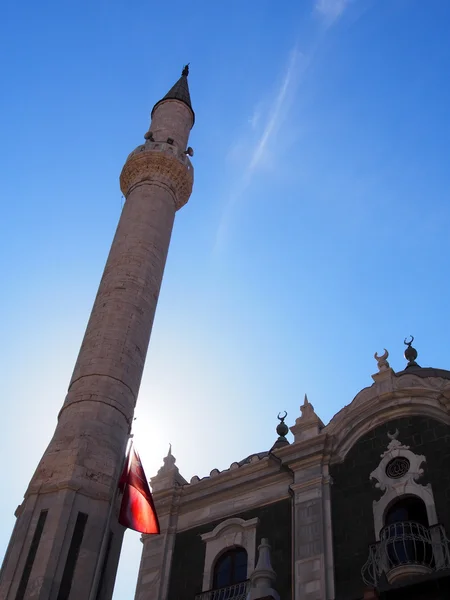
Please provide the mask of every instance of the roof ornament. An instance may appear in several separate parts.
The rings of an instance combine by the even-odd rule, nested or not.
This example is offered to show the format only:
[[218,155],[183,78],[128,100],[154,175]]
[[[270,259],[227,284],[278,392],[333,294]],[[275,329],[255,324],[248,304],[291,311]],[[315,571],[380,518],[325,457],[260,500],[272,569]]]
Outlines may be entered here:
[[306,393],[305,392],[304,399],[304,403],[301,407],[300,405],[301,414],[301,418],[308,418],[314,416],[315,414],[313,405],[309,402],[308,398]]
[[390,367],[389,363],[387,360],[389,353],[386,349],[384,349],[384,353],[380,356],[378,356],[377,352],[375,352],[374,357],[377,362],[377,364],[379,372],[385,371],[389,369]]
[[270,450],[273,450],[277,448],[282,447],[289,444],[289,441],[285,438],[289,431],[288,427],[284,421],[287,416],[287,412],[285,410],[283,415],[279,412],[277,417],[280,422],[277,426],[276,431],[279,437],[278,438]]
[[283,438],[286,436],[289,430],[287,425],[286,425],[284,421],[287,416],[287,412],[285,410],[284,412],[284,416],[280,416],[281,414],[280,412],[277,417],[280,422],[277,427],[276,430],[279,436]]
[[412,347],[412,343],[414,340],[414,336],[410,335],[411,340],[409,342],[405,337],[404,343],[407,347],[404,353],[404,357],[408,362],[406,369],[412,367],[420,367],[416,361],[418,354],[416,349]]
[[182,72],[182,76],[187,77],[189,74],[189,64],[191,63],[187,63],[183,68]]
[[172,444],[169,444],[169,448],[167,456],[163,458],[163,466],[159,469],[158,474],[168,472],[176,468],[175,464],[177,459],[173,456],[172,451]]

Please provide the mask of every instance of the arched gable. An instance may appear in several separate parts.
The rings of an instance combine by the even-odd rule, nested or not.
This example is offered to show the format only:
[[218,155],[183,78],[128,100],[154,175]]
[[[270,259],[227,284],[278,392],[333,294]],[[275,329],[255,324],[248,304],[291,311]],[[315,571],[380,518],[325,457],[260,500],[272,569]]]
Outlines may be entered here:
[[406,374],[399,377],[393,374],[389,379],[374,383],[371,387],[363,389],[360,393],[356,395],[353,401],[338,413],[322,431],[328,436],[328,454],[331,463],[341,462],[355,443],[369,431],[390,420],[408,416],[420,416],[432,418],[450,426],[450,380],[442,377],[423,378],[413,374]]

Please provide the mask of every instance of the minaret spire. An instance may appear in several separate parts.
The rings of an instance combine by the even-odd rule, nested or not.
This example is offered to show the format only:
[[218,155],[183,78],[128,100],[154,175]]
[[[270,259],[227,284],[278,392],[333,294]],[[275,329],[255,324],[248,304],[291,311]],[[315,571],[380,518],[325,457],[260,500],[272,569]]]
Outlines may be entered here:
[[181,76],[178,80],[161,100],[156,103],[152,111],[152,117],[157,107],[166,100],[176,100],[184,103],[191,110],[193,118],[192,125],[195,123],[195,114],[192,107],[188,83],[189,67],[189,63],[183,67]]
[[[111,600],[124,530],[118,523],[113,506],[139,390],[176,211],[188,202],[193,186],[193,169],[188,156],[194,154],[187,144],[194,118],[185,71],[180,79],[153,109],[149,133],[144,144],[136,148],[127,158],[120,177],[120,185],[125,202],[64,403],[59,413],[55,432],[31,480],[21,505],[16,511],[17,521],[5,557],[0,577],[0,598],[19,600],[83,600],[94,596],[106,600]],[[102,572],[98,591],[94,573]],[[167,461],[175,463],[170,451]],[[103,547],[109,548],[105,554],[100,551]]]

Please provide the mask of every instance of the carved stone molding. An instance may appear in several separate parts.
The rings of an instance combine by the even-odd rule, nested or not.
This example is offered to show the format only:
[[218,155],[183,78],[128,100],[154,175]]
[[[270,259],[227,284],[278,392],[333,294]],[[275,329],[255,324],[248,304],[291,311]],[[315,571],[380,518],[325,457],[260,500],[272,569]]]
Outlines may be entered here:
[[159,150],[148,148],[145,144],[141,146],[129,156],[123,168],[120,178],[120,184],[121,190],[125,197],[130,193],[131,188],[137,184],[147,181],[155,181],[167,186],[174,193],[176,209],[177,210],[186,204],[191,194],[193,185],[193,168],[185,161],[181,162],[177,156],[172,152],[166,151],[166,149]]
[[211,589],[213,581],[213,575],[214,565],[221,554],[230,547],[241,546],[247,551],[247,577],[249,577],[253,570],[255,565],[256,547],[256,530],[259,520],[257,517],[246,521],[240,518],[229,518],[218,525],[210,532],[203,534],[201,537],[206,544],[205,563],[203,581],[203,592]]
[[376,479],[376,487],[385,493],[378,501],[373,502],[374,525],[376,540],[380,540],[380,532],[384,525],[384,516],[387,509],[397,498],[406,495],[413,495],[422,499],[427,511],[429,526],[437,525],[438,521],[431,484],[423,485],[417,482],[424,474],[422,466],[426,461],[426,457],[422,455],[417,455],[411,451],[409,446],[403,445],[397,438],[398,430],[393,434],[388,434],[390,441],[387,449],[381,456],[381,461],[378,466],[370,475],[370,479]]
[[412,374],[399,377],[394,376],[380,384],[376,383],[360,392],[351,403],[338,412],[321,432],[329,437],[328,446],[331,457],[331,463],[342,462],[350,449],[357,440],[369,431],[389,420],[406,416],[427,416],[450,425],[450,413],[444,401],[446,393],[450,385],[449,380],[438,377],[422,378]]

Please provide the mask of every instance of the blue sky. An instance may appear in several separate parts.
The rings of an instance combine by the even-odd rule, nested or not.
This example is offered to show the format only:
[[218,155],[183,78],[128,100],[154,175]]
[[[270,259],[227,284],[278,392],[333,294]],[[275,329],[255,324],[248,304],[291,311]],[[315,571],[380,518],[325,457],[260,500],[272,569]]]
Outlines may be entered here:
[[[5,549],[14,521],[13,514],[56,423],[122,205],[118,176],[128,153],[143,140],[152,106],[176,81],[185,62],[191,62],[190,89],[197,120],[189,143],[195,148],[195,188],[189,204],[178,213],[136,414],[135,439],[149,477],[156,472],[171,441],[181,472],[188,480],[272,446],[279,411],[287,410],[289,425],[295,421],[305,392],[325,423],[367,385],[376,369],[373,353],[388,348],[393,369],[405,367],[403,339],[413,333],[421,365],[450,368],[448,304],[450,149],[450,42],[448,36],[450,4],[441,0],[325,0],[276,3],[272,0],[215,2],[69,1],[8,1],[0,25],[3,91],[0,98],[3,204],[0,266],[3,276],[1,334],[3,375],[2,448],[15,459],[0,501],[0,553]],[[137,533],[127,531],[114,600],[127,600],[135,584],[141,547]]]

